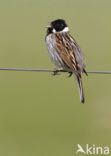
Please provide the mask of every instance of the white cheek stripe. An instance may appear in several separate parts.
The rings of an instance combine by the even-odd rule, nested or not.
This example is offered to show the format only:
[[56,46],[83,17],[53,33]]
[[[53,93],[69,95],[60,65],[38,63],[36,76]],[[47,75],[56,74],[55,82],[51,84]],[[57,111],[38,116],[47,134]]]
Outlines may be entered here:
[[64,32],[68,32],[70,30],[68,29],[70,28],[66,27],[61,31]]
[[52,32],[55,33],[56,33],[56,30],[53,28]]
[[[61,31],[59,32],[68,32],[70,30],[68,29],[70,28],[66,27]],[[56,30],[54,29],[51,31],[54,33],[56,33]]]

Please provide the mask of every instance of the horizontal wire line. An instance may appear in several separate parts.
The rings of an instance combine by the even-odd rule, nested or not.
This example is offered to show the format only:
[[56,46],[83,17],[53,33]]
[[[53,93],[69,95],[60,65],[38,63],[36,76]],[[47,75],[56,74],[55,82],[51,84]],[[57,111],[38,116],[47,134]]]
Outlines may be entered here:
[[[5,71],[3,70],[12,71],[29,71],[42,72],[56,72],[56,69],[34,69],[20,68],[0,68],[0,70]],[[109,71],[87,71],[87,73],[92,74],[111,74],[111,72]],[[67,72],[69,71],[61,70],[59,71],[57,72]]]

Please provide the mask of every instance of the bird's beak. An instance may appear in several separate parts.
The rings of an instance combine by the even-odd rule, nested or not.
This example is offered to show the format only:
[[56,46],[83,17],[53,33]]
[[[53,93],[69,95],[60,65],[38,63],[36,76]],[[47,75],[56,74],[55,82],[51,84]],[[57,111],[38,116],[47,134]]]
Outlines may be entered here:
[[46,27],[47,28],[51,28],[51,23],[49,21],[48,24]]

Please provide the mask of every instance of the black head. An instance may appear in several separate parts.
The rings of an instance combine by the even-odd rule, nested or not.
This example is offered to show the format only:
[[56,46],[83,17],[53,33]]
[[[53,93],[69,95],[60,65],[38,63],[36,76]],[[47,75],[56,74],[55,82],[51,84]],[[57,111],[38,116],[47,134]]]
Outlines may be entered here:
[[55,29],[57,33],[58,32],[64,30],[65,27],[67,27],[67,25],[65,21],[66,20],[60,19],[56,20],[51,22],[51,27]]
[[59,32],[63,32],[61,31],[65,32],[69,31],[68,28],[67,24],[66,24],[65,20],[61,19],[57,19],[57,20],[51,22],[49,28],[48,26],[47,34],[48,34]]

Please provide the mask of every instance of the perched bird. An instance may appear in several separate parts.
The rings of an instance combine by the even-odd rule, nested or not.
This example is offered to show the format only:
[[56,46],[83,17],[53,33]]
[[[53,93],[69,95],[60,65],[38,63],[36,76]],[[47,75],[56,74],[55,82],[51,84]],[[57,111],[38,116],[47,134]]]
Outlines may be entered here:
[[83,104],[85,102],[83,89],[81,73],[83,73],[84,72],[87,76],[87,72],[85,70],[85,59],[83,53],[80,48],[76,41],[75,40],[70,34],[69,29],[64,19],[58,19],[53,21],[47,27],[47,32],[46,37],[45,39],[48,52],[49,55],[51,60],[58,68],[54,74],[58,74],[56,73],[60,70],[64,70],[69,72],[71,77],[72,73],[75,77],[77,81],[79,89],[80,95],[80,100]]

